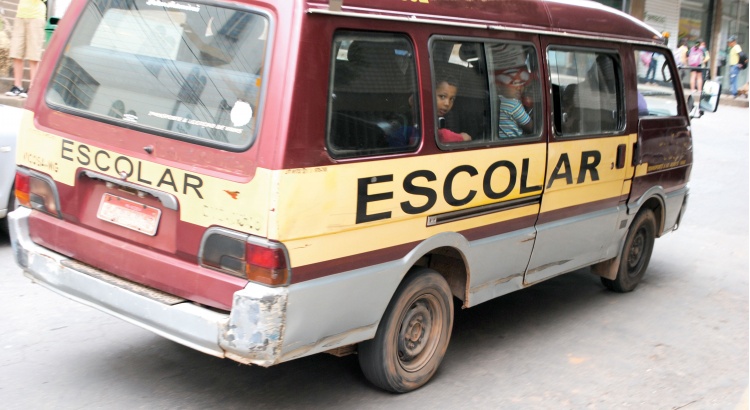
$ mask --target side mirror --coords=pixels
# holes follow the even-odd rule
[[[699,105],[695,107],[695,102],[692,95],[688,96],[687,104],[691,118],[700,118],[704,112],[717,112],[722,87],[720,83],[715,81],[705,81],[700,98]]]
[[[703,86],[703,88],[700,100],[700,110],[708,112],[715,112],[718,108],[721,91],[722,87],[720,82],[714,81],[706,81]]]

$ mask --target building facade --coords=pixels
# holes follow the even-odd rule
[[[724,86],[724,90],[728,90],[727,39],[733,35],[737,37],[737,42],[746,53],[749,49],[748,39],[749,5],[748,0],[599,0],[598,2],[620,10],[640,19],[658,31],[670,33],[669,47],[676,50],[680,39],[685,38],[691,43],[699,39],[705,40],[710,51],[711,58],[710,74],[712,78],[720,78]],[[740,86],[748,82],[748,70],[742,70],[737,82]]]

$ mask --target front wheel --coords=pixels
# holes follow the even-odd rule
[[[385,390],[398,393],[410,392],[426,384],[435,373],[446,352],[452,330],[453,316],[453,303],[451,291],[445,279],[435,271],[427,268],[419,268],[408,275],[400,285],[389,305],[380,323],[374,339],[360,343],[358,349],[360,366],[366,378],[375,385]]]
[[[633,291],[644,275],[649,263],[655,241],[656,227],[656,220],[653,212],[649,209],[645,209],[638,214],[633,222],[627,235],[620,259],[620,263],[617,275],[614,280],[607,279],[602,277],[602,283],[610,290],[622,293]]]

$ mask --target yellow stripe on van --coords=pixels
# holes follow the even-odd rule
[[[546,179],[546,189],[542,205],[542,212],[548,212],[582,204],[620,197],[623,189],[623,183],[626,178],[628,167],[632,160],[632,146],[630,136],[615,136],[594,138],[553,143],[549,145],[549,160]],[[618,145],[629,151],[623,168],[616,168]]]
[[[196,170],[186,170],[150,161],[148,155],[124,156],[113,151],[44,132],[34,126],[33,113],[26,111],[17,152],[17,163],[46,173],[60,183],[73,186],[79,170],[86,169],[117,178],[125,171],[127,181],[172,194],[179,200],[181,221],[204,227],[221,226],[283,242],[288,246],[292,266],[302,266],[422,240],[441,232],[464,231],[535,215],[540,211],[538,199],[544,191],[541,212],[547,212],[621,196],[630,185],[623,185],[627,170],[614,168],[618,144],[631,144],[632,136],[576,140],[549,144],[544,143],[449,152],[435,155],[394,158],[300,169],[272,170],[258,168],[253,179],[247,182],[225,180]],[[457,211],[524,199],[533,199],[519,206],[428,227],[428,218]],[[648,170],[643,164],[636,173]],[[633,156],[629,150],[628,165]]]
[[[26,111],[23,116],[17,150],[17,163],[47,174],[60,183],[71,186],[75,185],[78,171],[84,169],[121,179],[120,171],[128,174],[126,181],[172,194],[179,202],[180,220],[200,226],[207,227],[217,225],[266,237],[268,226],[268,198],[272,176],[272,171],[259,168],[251,181],[247,183],[236,182],[209,176],[204,173],[189,171],[149,161],[146,155],[139,157],[127,156],[99,147],[65,138],[39,130],[34,125],[32,112]]]
[[[324,167],[280,171],[276,222],[271,223],[279,230],[269,232],[269,236],[280,239],[287,245],[293,265],[301,266],[425,239],[440,232],[466,230],[537,214],[538,204],[428,227],[427,217],[458,210],[527,197],[539,196],[542,192],[547,145],[541,144],[456,152],[428,156],[381,160]],[[453,199],[468,203],[456,206],[448,202]],[[404,187],[409,182],[421,189],[415,190]]]

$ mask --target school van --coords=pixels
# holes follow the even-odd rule
[[[656,238],[677,229],[686,209],[693,156],[689,112],[672,56],[657,33],[631,17],[592,2],[402,0],[243,0],[239,1],[73,0],[51,40],[25,107],[17,150],[16,197],[20,207],[9,215],[15,260],[34,282],[202,352],[248,364],[270,366],[315,353],[356,354],[367,380],[388,391],[407,392],[424,385],[436,372],[450,341],[455,307],[467,308],[588,265],[615,292],[632,292],[646,271]],[[719,104],[716,91],[695,102],[709,112]],[[655,77],[648,73],[652,60],[659,63]]]

